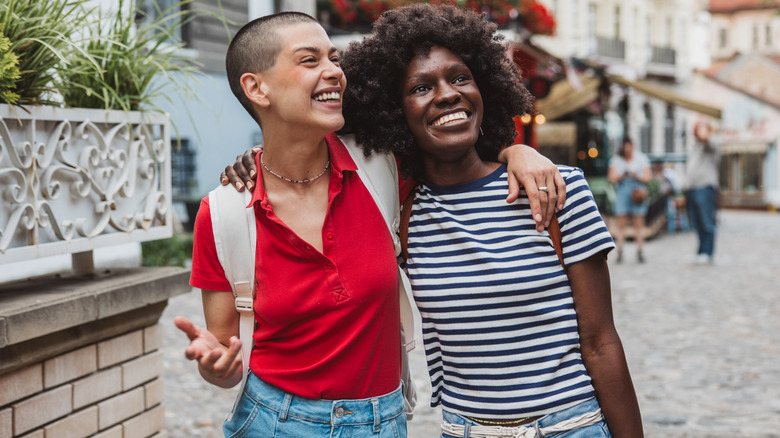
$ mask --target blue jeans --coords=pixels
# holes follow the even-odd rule
[[[600,408],[596,398],[592,398],[569,408],[550,414],[544,416],[532,423],[525,424],[517,427],[524,427],[534,430],[555,425],[563,421],[573,418],[595,411]],[[606,423],[603,418],[600,422],[584,427],[562,432],[543,435],[546,438],[607,438],[611,437]],[[453,424],[464,425],[478,426],[479,424],[459,415],[443,410],[443,421]],[[453,438],[452,436],[443,433],[441,438]],[[471,438],[467,428],[464,438]]]
[[[646,216],[650,202],[646,199],[640,204],[633,203],[631,200],[631,195],[634,188],[648,188],[645,184],[631,178],[627,178],[618,183],[615,189],[615,195],[614,212],[615,216],[632,215]]]
[[[699,246],[697,254],[704,254],[710,256],[714,255],[714,245],[716,229],[717,189],[711,186],[689,190],[686,194],[686,202],[690,225],[696,230],[699,240]]]
[[[247,437],[280,438],[286,437],[329,438],[345,437],[354,438],[406,438],[407,428],[402,387],[386,395],[360,400],[312,400],[293,395],[265,382],[250,372],[247,378],[246,386],[232,418],[223,424],[224,437]]]

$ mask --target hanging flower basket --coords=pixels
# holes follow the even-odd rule
[[[529,34],[548,35],[554,35],[556,23],[554,17],[544,5],[535,0],[319,0],[317,4],[318,10],[327,12],[330,20],[329,24],[337,28],[357,30],[367,30],[372,22],[376,20],[385,11],[410,4],[419,3],[441,4],[457,6],[472,10],[479,13],[484,13],[487,19],[498,24],[499,28],[506,28],[513,25],[522,26]]]

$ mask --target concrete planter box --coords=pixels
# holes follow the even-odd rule
[[[163,338],[158,321],[170,297],[190,291],[188,270],[181,268],[130,268],[95,271],[91,251],[120,244],[166,238],[172,235],[169,122],[167,116],[125,112],[38,107],[28,112],[5,105],[0,108],[0,270],[24,263],[46,263],[47,256],[71,254],[74,271],[0,283],[0,438],[28,436],[91,436],[146,437],[164,434],[164,408],[162,404],[162,353],[158,350]]]

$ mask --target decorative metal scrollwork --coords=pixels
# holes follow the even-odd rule
[[[0,104],[0,229],[0,262],[15,261],[52,254],[87,250],[120,242],[149,240],[170,234],[170,141],[168,137],[168,118],[163,116],[113,111],[45,109],[42,115],[36,112],[28,114]],[[30,251],[29,246],[36,246],[36,251]]]

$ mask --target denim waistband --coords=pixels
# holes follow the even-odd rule
[[[597,399],[594,397],[575,405],[557,412],[545,415],[537,420],[538,427],[548,427],[569,419],[591,412],[595,411],[600,409]]]
[[[485,432],[490,436],[502,437],[506,436],[515,437],[524,437],[528,436],[538,437],[545,436],[545,433],[558,433],[561,425],[574,421],[578,424],[563,428],[562,430],[568,430],[598,423],[604,421],[597,399],[594,397],[557,412],[545,415],[533,422],[517,426],[482,426],[460,415],[444,410],[442,428],[446,434],[454,436],[463,436],[471,438],[486,436]]]
[[[269,408],[280,412],[280,421],[284,421],[289,416],[303,418],[311,421],[334,425],[361,424],[376,424],[403,414],[404,402],[402,385],[390,393],[384,395],[362,399],[328,400],[310,399],[294,395],[265,382],[249,371],[245,391],[245,395],[264,405]]]

